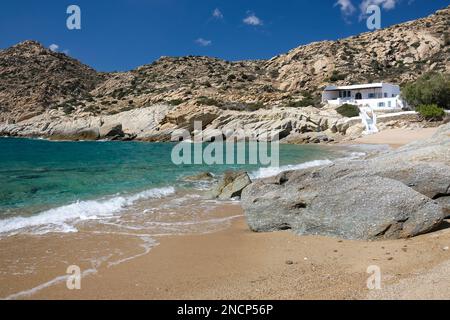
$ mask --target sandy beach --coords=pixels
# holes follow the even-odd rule
[[[365,136],[354,140],[351,144],[385,144],[389,145],[393,148],[397,148],[401,146],[418,140],[430,138],[436,132],[437,128],[422,128],[418,129],[390,129],[382,131],[376,134]]]
[[[323,237],[297,236],[289,232],[257,234],[249,231],[243,218],[237,218],[229,229],[212,234],[168,237],[157,239],[161,243],[145,255],[115,266],[99,268],[98,273],[83,277],[80,290],[68,290],[65,282],[46,288],[26,298],[37,299],[340,299],[417,298],[450,298],[450,284],[444,280],[450,259],[450,251],[446,250],[450,242],[450,228],[408,240],[375,242],[349,241]],[[379,266],[382,274],[382,290],[370,291],[366,284],[368,277],[367,268],[374,265]],[[439,288],[437,293],[435,280],[438,280]],[[227,208],[232,211],[239,208]]]
[[[151,305],[176,305],[178,310],[160,309],[168,316],[209,318],[215,315],[278,316],[284,311],[264,301],[284,300],[294,307],[301,300],[450,300],[450,1],[341,0],[325,1],[251,1],[243,8],[239,2],[187,1],[116,1],[106,9],[100,1],[24,3],[4,0],[0,54],[0,300],[146,300]],[[220,311],[202,300],[257,301],[253,303],[224,302]],[[147,308],[151,318],[156,309]]]
[[[298,236],[288,231],[268,233],[254,233],[249,230],[239,203],[226,203],[215,208],[214,216],[231,217],[229,227],[204,234],[175,235],[154,237],[158,243],[145,249],[135,236],[101,234],[86,228],[77,233],[58,236],[14,236],[1,240],[0,261],[2,270],[8,270],[8,263],[15,260],[16,252],[20,249],[22,264],[31,263],[32,257],[51,254],[57,257],[50,263],[47,259],[33,264],[41,270],[37,276],[33,271],[15,274],[0,275],[2,284],[1,291],[2,298],[23,299],[389,299],[406,298],[417,299],[450,298],[450,284],[447,280],[450,260],[450,222],[435,232],[404,240],[370,242],[341,240],[335,238],[315,236]],[[417,132],[406,130],[393,130],[360,139],[357,143],[380,143],[398,146],[410,140],[429,137],[436,129],[424,129]],[[79,265],[83,274],[80,290],[68,290],[64,276],[66,268],[74,264]],[[369,266],[379,267],[381,272],[381,290],[369,290],[367,284]],[[85,253],[94,249],[98,251],[98,255],[116,263],[98,263],[94,268]],[[126,258],[122,258],[123,252],[127,253]]]

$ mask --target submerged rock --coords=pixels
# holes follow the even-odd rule
[[[214,180],[214,176],[212,173],[208,172],[203,172],[198,174],[190,176],[187,176],[182,179],[185,181],[191,182],[200,181],[209,181]]]
[[[236,197],[240,197],[243,189],[251,184],[251,180],[246,172],[242,171],[234,172],[236,171],[227,171],[212,192],[212,197],[217,198],[223,200],[230,199]]]

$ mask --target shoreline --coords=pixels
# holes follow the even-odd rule
[[[322,142],[316,143],[309,143],[301,144],[285,142],[281,142],[280,144],[287,145],[309,145],[332,146],[365,145],[363,144],[374,145],[388,145],[394,149],[418,140],[429,138],[437,131],[438,127],[422,127],[418,128],[404,128],[386,129],[377,133],[369,135],[365,135],[361,137],[346,141],[326,143]],[[149,143],[178,143],[173,141],[161,141],[140,139],[128,140],[89,139],[85,140],[71,139],[54,139],[50,136],[7,136],[0,136],[0,138],[9,139],[26,139],[53,142],[126,142]]]
[[[450,240],[450,228],[411,239],[403,240],[371,242],[342,240],[318,236],[298,236],[288,231],[269,233],[253,233],[247,229],[245,218],[235,219],[228,229],[208,234],[158,237],[159,244],[146,254],[110,268],[99,268],[98,272],[82,279],[81,290],[68,290],[63,282],[46,288],[27,298],[30,299],[189,299],[332,299],[377,299],[389,294],[395,286],[443,265],[450,261],[450,253],[442,249]],[[367,269],[371,264],[381,267],[384,290],[373,292],[366,287]],[[413,264],[409,263],[417,256],[421,256],[420,262]],[[431,285],[419,288],[425,292],[432,290]],[[441,283],[440,287],[450,291],[450,285]],[[412,291],[414,297],[421,296]],[[403,295],[408,297],[408,291]]]
[[[64,279],[29,295],[15,297],[22,299],[367,299],[390,298],[398,287],[403,288],[408,281],[418,276],[428,277],[428,271],[445,266],[450,262],[449,250],[444,250],[450,242],[450,228],[406,240],[371,242],[342,240],[318,236],[298,236],[288,231],[269,233],[254,233],[249,230],[245,221],[241,207],[237,204],[221,204],[216,209],[221,215],[230,218],[231,226],[211,233],[161,236],[152,236],[158,243],[141,253],[136,237],[98,236],[91,233],[87,239],[82,238],[85,232],[59,236],[55,234],[40,241],[40,249],[51,248],[65,252],[79,241],[87,248],[100,241],[108,241],[125,250],[132,257],[118,263],[102,263],[94,269],[85,262],[80,263],[80,267],[91,274],[82,278],[82,290],[67,290]],[[59,267],[51,268],[38,276],[39,281],[32,277],[22,282],[17,290],[12,290],[17,279],[3,279],[4,289],[9,286],[8,294],[2,294],[3,298],[38,287],[61,276],[61,270],[73,263],[79,263],[80,258],[75,255],[57,263]],[[374,264],[379,265],[383,272],[387,290],[374,293],[366,289],[367,267]],[[32,247],[33,237],[24,241],[21,247]],[[421,255],[420,261],[411,266],[409,260]],[[450,286],[440,285],[448,294],[443,297],[450,297]],[[432,289],[430,285],[422,291],[426,297]],[[383,135],[378,135],[373,141],[383,142]],[[428,130],[420,132],[426,136],[433,133]],[[410,131],[404,128],[402,137]],[[342,144],[341,146],[351,146],[357,144]]]

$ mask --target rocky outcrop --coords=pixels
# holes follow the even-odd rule
[[[171,132],[180,128],[192,130],[193,121],[202,120],[204,128],[231,128],[247,123],[251,128],[274,129],[283,138],[293,135],[292,141],[317,142],[317,138],[302,134],[320,131],[333,141],[336,134],[357,135],[361,133],[361,127],[356,127],[354,121],[337,117],[325,107],[321,109],[320,92],[326,84],[350,84],[360,82],[393,82],[402,84],[413,80],[427,71],[450,72],[448,49],[450,8],[446,8],[428,17],[337,41],[322,41],[299,47],[269,60],[231,62],[207,57],[163,57],[152,63],[127,72],[107,73],[98,72],[64,54],[53,52],[34,41],[26,41],[0,52],[0,131],[7,135],[51,135],[53,131],[46,129],[64,123],[71,133],[81,128],[67,125],[81,118],[87,122],[120,115],[113,121],[122,124],[124,134],[135,134],[138,139],[149,141],[169,141]],[[156,105],[161,111],[154,112],[155,118],[140,109],[147,110]],[[134,125],[124,117],[138,121]],[[101,128],[102,124],[91,126]]]
[[[337,163],[323,167],[281,173],[277,176],[252,183],[242,192],[242,203],[248,223],[251,229],[258,232],[291,229],[296,233],[334,236],[349,239],[360,239],[369,240],[407,238],[427,232],[438,226],[448,214],[450,194],[450,123],[440,129],[431,139],[411,144],[397,150],[384,153],[372,159]]]
[[[64,109],[63,101],[79,101],[84,100],[90,96],[89,92],[99,85],[106,79],[106,75],[98,72],[74,59],[69,57],[64,54],[51,51],[35,41],[26,41],[5,50],[0,50],[0,122],[10,121],[15,122],[23,121],[42,113],[49,109],[59,106]],[[69,110],[68,105],[65,111]]]
[[[107,124],[100,127],[99,132],[100,138],[106,139],[104,138],[115,139],[120,138],[124,136],[121,123],[110,123],[112,124]]]
[[[157,141],[170,141],[171,129],[166,134],[165,140],[163,137],[164,132],[160,130],[161,123],[172,107],[164,105],[157,105],[146,108],[138,109],[127,111],[113,115],[99,116],[59,117],[58,111],[52,110],[40,115],[16,124],[5,123],[0,125],[0,134],[12,136],[44,137],[56,140],[94,140],[98,139],[123,140],[137,139],[150,141],[155,136],[159,135],[159,139],[154,139]]]
[[[248,186],[251,182],[250,178],[246,172],[242,172],[226,171],[223,177],[215,187],[211,194],[213,198],[217,198],[222,200],[226,200],[237,197],[240,197],[243,189]]]

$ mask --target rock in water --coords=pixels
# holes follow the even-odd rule
[[[191,182],[200,181],[210,181],[214,179],[214,175],[212,173],[208,172],[203,172],[198,174],[190,176],[187,176],[182,179],[185,181]]]
[[[243,189],[252,183],[247,173],[242,171],[235,172],[233,171],[227,171],[216,187],[212,190],[212,195],[214,198],[218,198],[222,200],[230,199],[236,197],[240,197]]]

